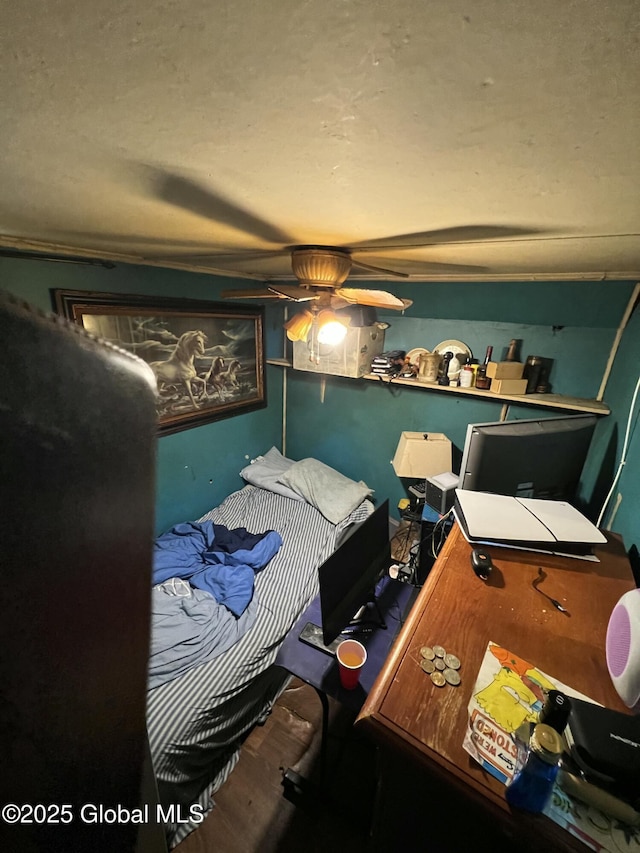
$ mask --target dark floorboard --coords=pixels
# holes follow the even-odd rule
[[[201,827],[175,848],[175,853],[287,853],[348,850],[352,853],[363,853],[367,850],[375,792],[375,753],[372,745],[353,730],[354,715],[330,700],[330,715],[326,783],[321,786],[320,759],[321,702],[313,689],[295,678],[279,699],[265,724],[254,729],[245,742],[239,762],[224,786],[214,797],[216,805]],[[283,785],[283,776],[288,767],[310,782],[310,790],[299,797],[296,790]]]

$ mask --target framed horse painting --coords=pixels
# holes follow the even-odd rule
[[[53,297],[56,310],[92,334],[141,358],[149,365],[156,378],[159,433],[167,434],[266,406],[264,342],[264,309],[194,300],[69,290],[53,290]]]

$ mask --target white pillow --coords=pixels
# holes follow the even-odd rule
[[[305,500],[298,493],[279,482],[279,477],[288,471],[295,462],[283,456],[276,448],[272,447],[265,455],[259,456],[250,464],[240,471],[240,476],[248,483],[298,501]]]
[[[356,482],[316,459],[308,458],[292,464],[279,478],[279,482],[289,487],[321,512],[323,516],[333,524],[338,524],[348,516],[372,491],[363,481]]]

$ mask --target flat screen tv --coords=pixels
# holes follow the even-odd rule
[[[321,627],[308,623],[300,637],[313,645],[329,647],[356,618],[362,620],[366,616],[358,613],[370,604],[375,608],[370,617],[376,617],[381,627],[385,627],[375,605],[375,585],[391,563],[391,552],[389,532],[389,504],[386,500],[365,520],[351,529],[339,547],[319,568],[319,585],[321,612]]]
[[[578,485],[590,445],[597,419],[594,415],[574,415],[561,417],[470,424],[467,429],[460,472],[460,489],[515,496],[567,501],[575,504]]]

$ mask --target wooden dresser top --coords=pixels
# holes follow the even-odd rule
[[[506,810],[503,785],[483,770],[461,746],[468,723],[468,705],[486,648],[491,641],[534,664],[539,670],[611,708],[626,711],[610,680],[605,661],[605,639],[609,616],[618,599],[635,584],[622,543],[614,537],[597,550],[600,563],[495,547],[489,548],[495,567],[487,583],[477,578],[469,562],[472,548],[455,524],[356,722],[375,737],[427,764],[432,772],[453,776],[463,788],[487,798],[501,810]],[[438,644],[461,659],[461,685],[438,688],[420,666],[420,648]],[[541,589],[567,607],[570,615],[563,614],[532,586],[540,565],[547,574]]]

